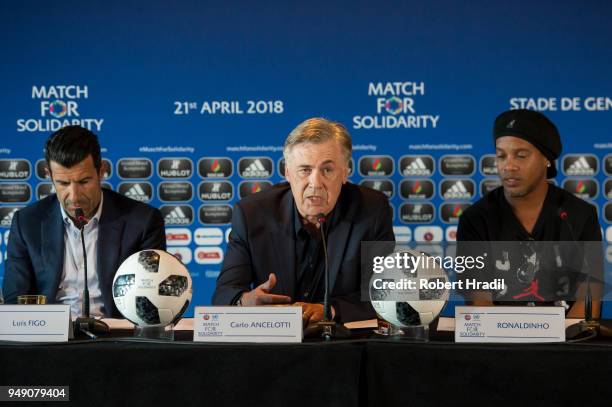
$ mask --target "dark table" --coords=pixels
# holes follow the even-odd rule
[[[612,344],[604,343],[517,345],[454,344],[449,333],[442,333],[427,344],[369,338],[364,333],[357,339],[336,341],[331,343],[307,342],[300,344],[204,344],[185,341],[169,342],[145,342],[132,339],[112,338],[95,341],[73,341],[61,344],[0,344],[0,385],[70,385],[71,405],[98,406],[177,406],[351,406],[510,405],[576,405],[580,404],[609,405],[612,401],[612,386],[607,384],[612,376]]]

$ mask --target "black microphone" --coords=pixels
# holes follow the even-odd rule
[[[342,325],[332,321],[330,301],[330,287],[329,264],[329,258],[325,233],[325,226],[326,218],[325,214],[321,213],[316,216],[320,231],[323,249],[324,259],[324,312],[323,319],[320,321],[310,325],[305,329],[304,334],[305,337],[315,335],[320,333],[321,337],[326,341],[331,341],[334,337],[339,338],[346,338],[350,336],[350,331]]]
[[[75,208],[75,226],[81,231],[88,222],[88,219],[85,217],[84,212],[81,208]]]
[[[108,325],[101,321],[96,320],[90,316],[90,297],[88,287],[88,267],[84,231],[84,227],[89,221],[86,217],[82,208],[75,208],[75,215],[74,224],[80,231],[83,254],[84,274],[83,300],[81,316],[77,318],[74,324],[75,328],[84,333],[92,339],[98,338],[95,334],[104,333],[108,333],[109,329]]]
[[[588,260],[588,255],[583,254],[584,266],[586,269],[587,274],[586,279],[586,291],[584,301],[584,305],[585,311],[584,320],[570,326],[566,330],[566,337],[572,338],[575,341],[580,341],[597,337],[601,328],[600,323],[592,319],[592,297],[590,283],[590,272],[591,272]],[[561,208],[559,208],[557,212],[558,216],[567,227],[570,233],[570,236],[576,248],[580,251],[579,245],[570,222],[568,212]]]
[[[75,225],[80,231],[81,240],[83,253],[84,271],[84,281],[83,296],[82,313],[81,317],[88,318],[90,317],[90,306],[88,284],[88,267],[86,249],[84,234],[84,226],[88,223],[88,219],[85,217],[84,212],[81,208],[75,208]]]
[[[592,299],[590,287],[590,270],[588,260],[584,255],[584,264],[587,270],[586,285],[586,292],[584,301],[585,311],[585,321],[592,321]],[[558,215],[559,217],[567,227],[570,233],[570,236],[575,245],[577,249],[579,249],[578,242],[576,238],[571,224],[568,220],[569,216],[567,212],[562,208],[558,208]]]
[[[329,301],[330,294],[329,291],[329,260],[327,248],[325,232],[324,230],[326,219],[325,214],[321,213],[317,215],[317,220],[319,224],[323,248],[324,260],[324,316],[323,321],[331,321],[331,313]]]

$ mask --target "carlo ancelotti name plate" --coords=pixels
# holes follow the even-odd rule
[[[302,342],[302,308],[297,306],[272,306],[246,307],[224,306],[217,307],[201,306],[195,308],[194,319],[194,341],[201,342]]]
[[[513,306],[455,306],[455,342],[482,342],[515,343],[555,342],[565,342],[565,309],[561,307],[535,307]]]

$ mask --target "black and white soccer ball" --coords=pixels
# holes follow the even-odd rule
[[[143,250],[132,255],[125,260],[118,269],[113,281],[113,298],[118,309],[124,317],[139,326],[164,326],[177,322],[187,309],[192,297],[192,281],[188,270],[176,257],[162,250]]]
[[[400,328],[405,328],[423,325],[429,325],[440,313],[444,307],[449,297],[449,291],[444,289],[420,289],[417,282],[415,290],[410,290],[399,296],[390,290],[375,290],[370,283],[370,295],[371,303],[375,311],[380,318]],[[404,270],[394,269],[385,271],[384,278],[388,280],[400,281],[402,279],[414,280],[416,282],[421,279],[425,279],[430,282],[439,281],[443,283],[448,281],[447,272],[430,256],[425,256],[430,258],[427,266],[417,268],[415,273],[408,273]],[[411,256],[424,256],[425,254],[416,250],[408,248],[404,248],[395,251],[391,256],[398,252],[406,252]],[[378,276],[372,275],[373,280]]]

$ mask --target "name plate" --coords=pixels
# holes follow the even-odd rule
[[[277,307],[273,306],[244,307],[228,306],[213,307],[206,306],[195,307],[193,324],[194,332],[194,341],[199,342],[262,342],[267,343],[276,342],[302,342],[302,308],[298,306]]]
[[[31,342],[61,342],[68,341],[69,337],[70,319],[70,306],[65,304],[50,304],[48,305],[0,305],[0,340],[10,341]]]
[[[565,309],[561,307],[532,307],[482,306],[455,306],[455,342],[519,343],[554,342],[565,342]]]

